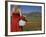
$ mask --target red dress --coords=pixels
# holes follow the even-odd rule
[[[21,16],[20,18],[20,14],[17,14],[13,13],[11,17],[11,32],[17,32],[22,31],[21,27],[19,25],[19,20],[25,17]]]

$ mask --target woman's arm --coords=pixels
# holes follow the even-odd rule
[[[27,22],[26,16],[20,16],[20,20],[21,19]]]

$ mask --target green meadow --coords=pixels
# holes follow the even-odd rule
[[[25,19],[27,19],[27,24],[23,27],[23,31],[34,31],[41,30],[42,23],[41,25],[42,21],[42,18],[41,13],[38,13],[34,12],[36,13],[24,14],[26,17]]]

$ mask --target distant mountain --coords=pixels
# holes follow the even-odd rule
[[[34,15],[41,16],[41,12],[32,12],[28,13],[23,13],[23,15],[27,15],[30,16]]]

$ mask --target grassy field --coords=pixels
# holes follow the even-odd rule
[[[35,14],[34,16],[34,14],[30,16],[26,15],[26,19],[29,20],[27,22],[28,24],[23,27],[23,30],[26,31],[32,31],[41,30],[41,15],[38,14],[38,15]]]

